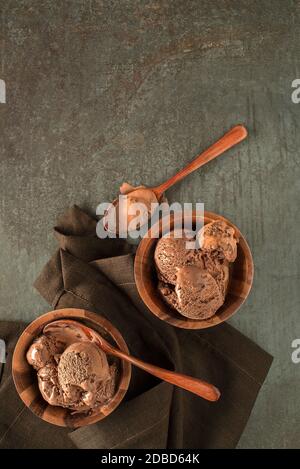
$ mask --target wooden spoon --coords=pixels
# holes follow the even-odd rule
[[[217,157],[221,155],[229,149],[243,140],[247,137],[248,133],[246,128],[242,125],[238,125],[234,127],[216,142],[203,152],[197,156],[194,160],[173,176],[163,183],[151,189],[159,200],[165,191],[184,178],[194,171],[198,169],[210,161]]]
[[[203,152],[197,156],[194,160],[176,174],[160,185],[152,188],[145,188],[145,189],[154,193],[158,201],[160,201],[165,191],[184,178],[210,161],[221,155],[229,149],[246,138],[248,134],[247,130],[243,125],[238,125],[234,127],[216,142]],[[116,198],[111,204],[106,213],[104,219],[109,214],[110,210],[114,210],[119,204],[119,198]],[[105,221],[105,227],[107,230],[107,224]],[[116,232],[118,232],[118,227],[116,227]]]
[[[121,351],[113,346],[95,331],[86,326],[81,323],[71,320],[63,319],[52,322],[45,326],[44,331],[45,334],[50,333],[62,341],[65,335],[68,337],[68,343],[73,335],[74,341],[83,340],[91,341],[101,348],[106,353],[115,356],[136,366],[164,381],[191,392],[209,401],[217,401],[220,396],[220,391],[213,385],[201,380],[182,374],[167,370],[145,362]]]

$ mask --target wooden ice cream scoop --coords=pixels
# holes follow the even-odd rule
[[[193,393],[209,401],[217,401],[220,396],[220,391],[213,385],[199,379],[182,374],[167,370],[145,362],[130,355],[123,352],[109,343],[105,339],[92,329],[79,322],[67,319],[63,319],[52,322],[44,328],[44,333],[47,333],[47,327],[51,331],[51,335],[56,335],[62,339],[65,334],[68,336],[72,335],[81,337],[81,341],[83,338],[94,343],[98,346],[107,354],[113,355],[138,367],[162,380],[181,388]]]
[[[150,188],[140,186],[127,194],[125,195],[132,196],[136,200],[140,197],[142,202],[146,200],[153,202],[153,200],[159,203],[165,191],[183,179],[191,173],[222,154],[226,151],[246,138],[248,134],[247,130],[243,125],[238,125],[234,127],[202,153],[198,155],[195,159],[176,174],[163,183],[158,186]],[[119,204],[119,198],[116,198],[108,209],[106,215],[107,216],[110,210],[117,209]],[[138,194],[134,194],[135,191]],[[118,228],[116,230],[118,233]]]

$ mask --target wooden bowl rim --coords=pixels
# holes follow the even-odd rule
[[[213,317],[205,320],[190,319],[180,315],[166,304],[166,309],[171,313],[162,312],[158,307],[149,293],[144,281],[143,268],[144,253],[150,244],[157,242],[157,238],[147,237],[149,230],[141,241],[136,252],[134,264],[134,276],[137,289],[141,298],[152,314],[171,325],[179,328],[199,330],[212,327],[226,321],[235,314],[246,300],[251,290],[254,274],[254,264],[250,248],[245,238],[235,224],[225,217],[210,211],[204,211],[204,216],[198,215],[194,209],[190,215],[194,221],[200,218],[204,218],[204,224],[214,220],[223,220],[235,229],[239,237],[239,249],[242,249],[245,257],[245,261],[247,265],[244,295],[243,299],[239,303],[227,316],[225,313],[224,317],[220,317],[217,312]],[[153,230],[157,230],[161,233],[160,221],[154,225]]]
[[[50,414],[40,415],[33,410],[31,406],[32,402],[28,398],[17,379],[18,367],[18,363],[27,363],[26,354],[28,348],[24,349],[25,342],[27,343],[29,336],[31,336],[31,341],[40,334],[45,325],[56,320],[67,318],[77,320],[86,320],[96,324],[105,330],[108,335],[110,335],[120,349],[127,354],[129,354],[129,350],[123,337],[119,331],[110,321],[99,314],[84,309],[76,308],[65,308],[51,311],[41,315],[32,321],[23,331],[18,340],[14,349],[12,360],[12,375],[15,386],[20,398],[27,407],[37,416],[43,420],[55,425],[72,428],[77,428],[95,423],[103,419],[114,411],[119,405],[123,399],[128,389],[131,377],[131,364],[121,359],[121,371],[117,391],[111,400],[105,405],[99,408],[99,414],[98,411],[89,415],[78,415],[75,425],[64,419],[62,414],[69,415],[71,410],[61,407],[55,406],[51,406],[45,402],[47,407],[59,409],[61,415],[57,417]],[[33,331],[39,330],[38,334],[32,334]]]

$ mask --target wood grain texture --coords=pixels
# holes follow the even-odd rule
[[[129,385],[131,374],[131,365],[127,362],[121,361],[117,364],[119,372],[117,386],[117,391],[113,397],[106,405],[102,406],[88,414],[72,414],[72,410],[56,406],[49,405],[41,396],[38,386],[36,372],[28,363],[26,359],[26,352],[33,341],[42,331],[45,325],[53,321],[60,319],[72,319],[78,321],[95,330],[112,342],[125,353],[129,353],[127,346],[123,338],[117,329],[107,320],[97,314],[81,309],[66,308],[49,312],[39,317],[30,324],[22,333],[16,345],[13,356],[12,367],[12,373],[15,385],[20,397],[35,415],[50,423],[60,426],[65,426],[71,428],[76,428],[94,423],[104,418],[116,409],[124,397]]]
[[[237,258],[231,267],[229,284],[224,304],[211,318],[204,320],[190,319],[183,316],[164,302],[158,290],[157,285],[158,281],[155,269],[154,258],[154,253],[157,241],[157,238],[145,237],[141,242],[136,253],[134,269],[136,285],[142,299],[153,314],[162,320],[176,327],[187,329],[202,329],[211,327],[219,324],[227,320],[236,313],[247,297],[250,291],[253,281],[254,269],[252,257],[249,247],[245,239],[237,227],[228,220],[221,216],[210,212],[204,212],[204,221],[205,224],[218,219],[224,220],[235,229],[239,240]],[[153,231],[158,230],[161,236],[161,223]],[[192,219],[195,224],[197,215],[193,212]],[[174,225],[174,218],[170,225],[171,229]]]

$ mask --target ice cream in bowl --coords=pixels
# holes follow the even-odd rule
[[[70,308],[53,311],[40,316],[29,325],[22,333],[15,347],[12,365],[12,373],[16,388],[22,400],[37,416],[50,423],[71,428],[75,428],[94,423],[104,418],[116,409],[124,397],[129,385],[131,373],[131,364],[106,353],[97,346],[96,341],[102,337],[109,343],[125,353],[128,353],[127,345],[118,330],[105,318],[97,314],[81,309]],[[88,337],[83,333],[85,327],[92,332],[92,336]]]
[[[181,230],[182,214],[171,217],[167,232],[162,221],[153,226],[140,243],[135,257],[135,279],[138,291],[143,301],[154,315],[174,326],[189,329],[199,329],[211,327],[229,319],[236,312],[246,299],[251,289],[253,277],[253,261],[248,244],[238,228],[231,222],[223,217],[207,211],[202,217],[194,211],[184,216],[189,218],[190,226],[203,225],[198,231],[193,228],[191,232]]]

